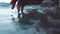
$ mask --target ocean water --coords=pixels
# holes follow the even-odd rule
[[[14,10],[11,9],[11,5],[8,3],[0,3],[0,34],[39,34],[34,28],[30,28],[26,30],[21,29],[21,25],[20,27],[18,23],[17,24],[18,20],[17,17],[17,13],[16,6]],[[24,7],[24,11],[26,12],[23,13],[28,13],[25,11],[27,11],[33,9],[38,9],[40,11],[44,11],[42,10],[48,9],[48,8],[49,7],[42,7],[39,5],[34,5],[28,6],[28,5]],[[46,34],[46,32],[44,31],[42,31],[42,28],[40,34]],[[13,15],[13,17],[10,16]],[[51,9],[53,8],[49,8],[50,9]],[[14,22],[13,20],[14,17]],[[29,27],[28,25],[27,27]],[[40,7],[41,8],[39,8],[39,7]]]

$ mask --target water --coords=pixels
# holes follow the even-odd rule
[[[12,10],[10,4],[6,3],[0,3],[0,34],[40,34],[37,32],[36,32],[35,28],[30,28],[26,30],[22,30],[21,27],[22,26],[19,26],[18,22],[17,24],[18,20],[17,17],[17,13],[16,6],[14,10]],[[37,9],[41,11],[46,9],[42,9],[46,7],[41,7],[40,5],[36,6],[32,5],[33,6],[26,6],[24,9],[25,12],[23,13],[28,13],[26,11],[30,10],[31,9]],[[43,31],[42,32],[42,28],[40,33],[42,34],[45,34],[47,32]],[[13,15],[13,18],[10,16]],[[27,27],[29,27],[28,25]],[[41,8],[38,8],[39,7]],[[28,9],[27,10],[27,8],[28,8]],[[14,20],[14,21],[13,22],[13,20]]]

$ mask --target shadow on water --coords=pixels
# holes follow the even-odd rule
[[[15,22],[15,17],[14,19],[13,15],[11,15],[13,21]]]
[[[16,20],[19,18],[16,19],[13,15],[11,15],[13,23],[12,23],[17,30],[18,32],[20,29],[20,25],[19,27],[20,23],[17,23],[20,21]]]
[[[42,31],[46,31],[46,34],[60,34],[59,31],[60,33],[60,19],[58,18],[60,18],[59,14],[60,14],[59,12],[54,13],[53,11],[43,11],[42,13],[36,9],[32,9],[34,10],[28,12],[28,14],[23,14],[22,21],[20,17],[20,15],[18,21],[16,22],[19,23],[19,28],[21,28],[23,30],[30,30],[28,29],[33,28],[37,31],[35,32],[39,32],[40,33],[41,32],[41,28],[44,30]],[[14,20],[16,19],[12,18],[13,21],[16,21]],[[21,15],[19,13],[17,14]],[[12,14],[11,16],[13,17]],[[58,16],[58,17],[57,18],[57,16]]]

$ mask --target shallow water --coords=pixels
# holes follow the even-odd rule
[[[20,27],[19,23],[17,23],[18,21],[17,16],[17,12],[16,7],[13,11],[10,7],[6,7],[4,6],[0,8],[0,34],[39,34],[35,29],[36,28],[32,28],[28,26],[25,26],[28,28],[25,30],[21,29],[21,25]],[[46,9],[44,9],[45,7],[44,8],[39,5],[37,6],[31,5],[33,6],[26,6],[24,9],[25,12],[23,13],[28,13],[26,11],[30,10],[31,9],[37,9],[41,11]],[[40,34],[45,34],[47,33],[44,31],[42,31],[42,28]],[[13,17],[10,16],[13,15]],[[1,5],[0,4],[0,6],[1,6]],[[41,8],[38,8],[39,7]],[[27,10],[27,8],[28,8],[28,9]],[[48,9],[48,8],[47,7],[47,9]]]

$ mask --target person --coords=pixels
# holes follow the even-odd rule
[[[16,2],[17,4],[17,9],[19,13],[20,10],[23,11],[24,6],[28,4],[29,5],[39,4],[44,0],[11,0],[11,3],[10,4],[12,5],[12,9],[14,9]]]

